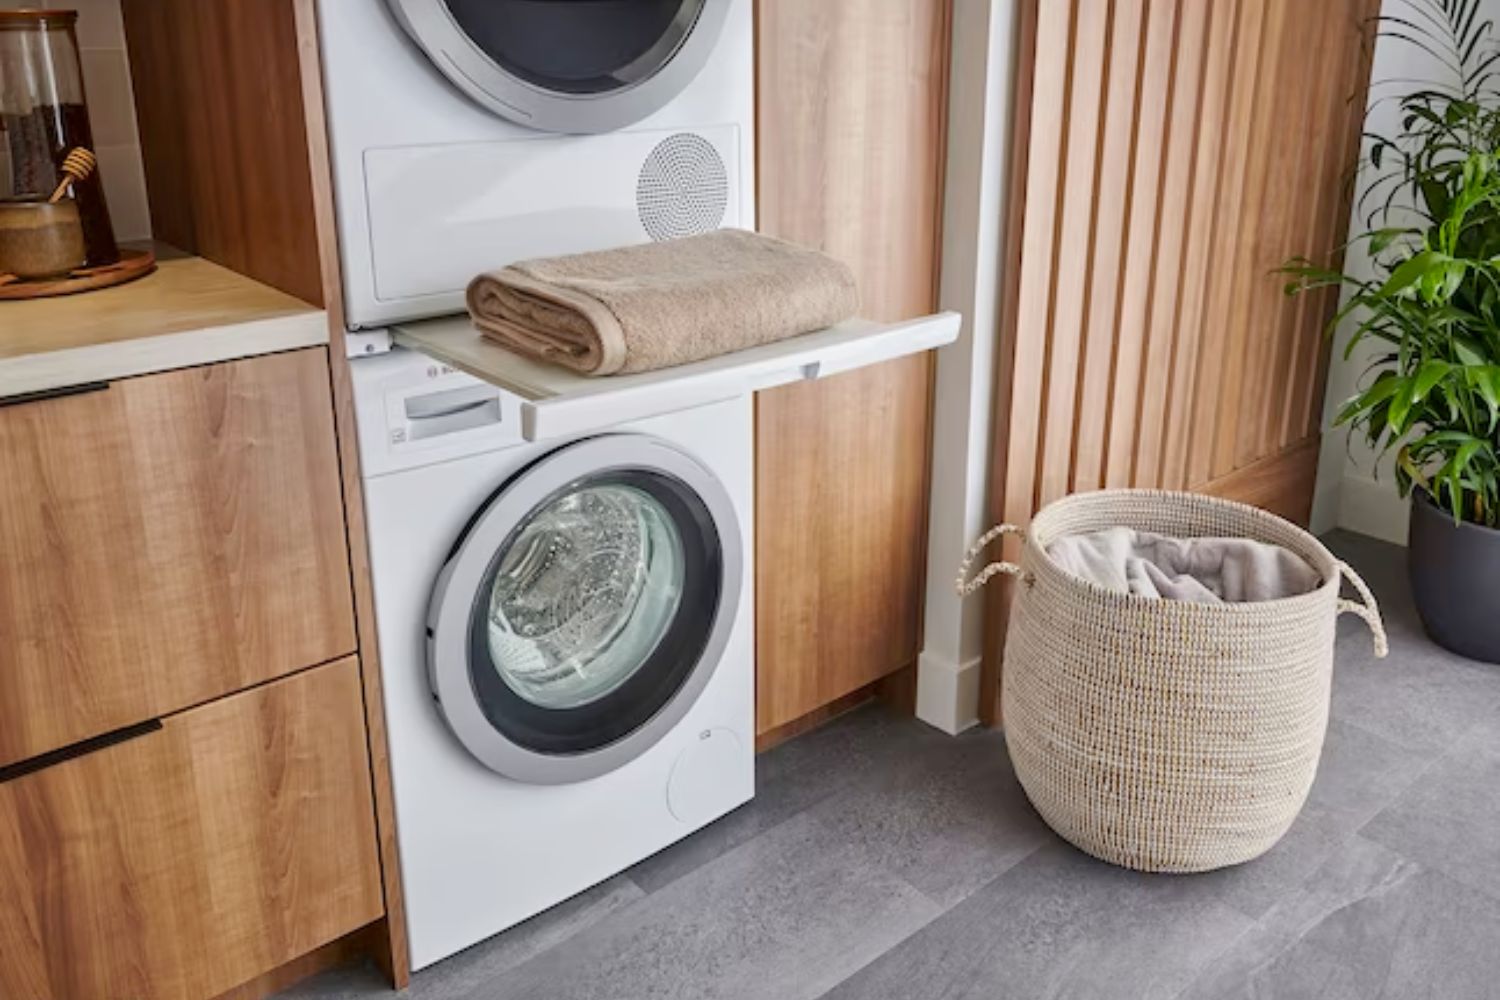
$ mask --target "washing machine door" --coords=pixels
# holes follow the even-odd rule
[[[540,130],[574,133],[596,133],[617,129],[646,117],[680,93],[704,66],[722,30],[730,0],[388,0],[409,33],[443,74],[473,99],[496,114]]]
[[[536,784],[559,784],[602,775],[648,750],[683,718],[706,686],[720,661],[739,607],[743,555],[733,502],[715,476],[691,456],[657,438],[620,434],[590,439],[553,452],[504,485],[472,519],[439,576],[429,611],[428,667],[433,694],[453,733],[481,763],[510,778]]]

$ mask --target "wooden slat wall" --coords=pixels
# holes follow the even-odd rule
[[[919,356],[818,382],[761,393],[757,400],[757,732],[766,735],[913,663],[917,650],[924,572],[931,396],[931,358]],[[861,285],[864,316],[892,320],[930,313],[935,308],[946,109],[949,0],[757,0],[759,230],[824,249],[851,264]]]
[[[1326,356],[1322,329],[1336,303],[1331,293],[1287,299],[1274,269],[1290,255],[1332,258],[1343,237],[1349,212],[1347,172],[1357,148],[1376,0],[1023,0],[1015,143],[1007,283],[992,489],[995,518],[1025,524],[1036,509],[1069,492],[1119,486],[1185,488],[1245,499],[1301,521],[1310,513]],[[992,692],[1003,626],[1004,588],[997,588],[986,678]]]

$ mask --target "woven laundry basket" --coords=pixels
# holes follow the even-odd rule
[[[1001,681],[1005,738],[1019,779],[1040,816],[1063,837],[1093,856],[1132,869],[1162,872],[1203,871],[1250,860],[1271,848],[1295,819],[1312,785],[1326,729],[1337,616],[1345,611],[1363,617],[1373,632],[1377,656],[1386,655],[1386,639],[1374,598],[1362,580],[1308,532],[1254,507],[1199,495],[1140,490],[1109,490],[1070,496],[1044,508],[1024,533],[1019,564],[993,562],[971,581],[964,580],[974,557],[999,535],[1023,533],[1008,524],[993,529],[976,543],[960,572],[958,590],[965,596],[999,573],[1017,577]],[[1114,592],[1062,571],[1046,553],[1058,537],[1121,526],[1177,537],[1242,537],[1280,545],[1305,559],[1321,575],[1322,585],[1307,594],[1254,603],[1197,604]],[[1341,578],[1350,580],[1364,603],[1340,599]]]

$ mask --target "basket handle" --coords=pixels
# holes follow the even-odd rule
[[[967,597],[982,587],[995,575],[1003,573],[1019,578],[1025,573],[1019,565],[1005,561],[999,561],[988,564],[972,579],[966,579],[973,561],[993,540],[1008,534],[1014,534],[1024,541],[1025,535],[1021,528],[1008,523],[998,525],[981,535],[970,547],[960,565],[954,591],[961,597]]]
[[[1359,602],[1342,598],[1338,600],[1337,609],[1339,614],[1352,613],[1363,619],[1372,632],[1375,657],[1380,658],[1386,657],[1389,650],[1388,638],[1376,599],[1368,586],[1354,569],[1340,560],[1337,565],[1341,575],[1350,582],[1361,598]]]

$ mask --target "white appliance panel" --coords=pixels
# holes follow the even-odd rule
[[[361,148],[390,144],[418,144],[538,136],[544,134],[493,115],[457,90],[435,67],[394,18],[385,0],[317,0],[321,44],[325,67],[325,95],[331,107],[330,126],[335,139],[382,136],[400,138],[362,143]],[[753,24],[751,0],[732,0],[720,41],[700,75],[665,106],[628,130],[692,129],[712,122],[738,122],[750,126],[753,107]]]
[[[421,214],[435,205],[463,221],[467,210],[480,203],[500,248],[478,264],[490,269],[520,257],[598,249],[601,240],[588,234],[606,210],[624,233],[635,210],[635,187],[643,157],[599,156],[588,140],[650,133],[657,140],[670,133],[733,133],[732,145],[722,146],[732,187],[724,225],[754,226],[753,0],[732,0],[718,45],[691,84],[664,107],[626,130],[595,137],[552,137],[505,120],[479,107],[441,75],[396,21],[384,0],[317,0],[347,320],[353,328],[378,328],[392,322],[452,313],[463,306],[456,292],[476,273],[477,233],[452,233]],[[427,159],[423,147],[445,146],[455,153],[455,165],[433,171],[458,175],[472,186],[459,190],[434,190],[419,183],[396,185],[376,181],[405,168],[400,151],[413,150],[414,159]],[[540,205],[561,208],[580,205],[578,226],[562,215],[545,242],[525,243],[519,232],[540,235],[546,223],[533,217]],[[547,159],[554,166],[571,151],[577,161],[531,185],[516,184],[514,174]],[[497,168],[491,178],[477,177],[464,166],[473,163],[465,146],[495,144],[479,157]],[[544,155],[524,147],[537,142],[560,142]],[[390,155],[390,161],[374,167],[367,186],[367,156],[379,161]],[[495,162],[511,152],[522,162],[515,166]],[[409,274],[400,269],[415,259],[420,271]],[[637,226],[629,243],[647,238]],[[608,202],[597,193],[603,189],[614,193]]]
[[[502,394],[502,423],[456,432],[452,441],[410,440],[411,401],[427,390],[454,391],[481,384],[401,350],[353,365],[366,481],[364,490],[399,847],[413,966],[420,969],[490,936],[622,871],[752,797],[754,786],[753,560],[744,560],[739,614],[719,667],[683,722],[643,754],[602,777],[567,785],[530,785],[503,778],[471,757],[443,722],[427,684],[425,621],[434,581],[466,522],[503,482],[560,445],[517,443],[511,419],[513,399]],[[655,435],[689,451],[713,471],[734,501],[746,551],[753,551],[753,464],[751,399],[743,396],[670,417],[638,421],[611,430]]]
[[[647,241],[636,203],[640,169],[656,146],[679,130],[648,130],[585,136],[534,137],[493,142],[370,149],[364,155],[375,296],[382,304],[421,299],[437,311],[452,312],[463,310],[463,290],[472,276],[519,259],[581,252]],[[737,125],[692,129],[712,145],[726,167],[729,195],[723,226],[745,227],[740,205]]]

